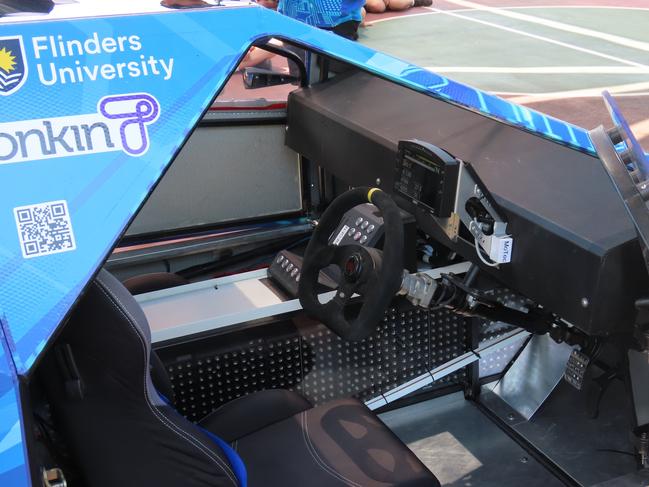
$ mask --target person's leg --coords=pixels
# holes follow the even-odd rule
[[[386,1],[382,0],[366,0],[365,7],[366,11],[372,13],[381,13],[385,12],[386,8],[387,8]]]
[[[258,4],[266,8],[268,8],[272,10],[277,10],[278,6],[278,0],[255,0]]]
[[[351,40],[358,40],[358,28],[361,22],[352,20],[344,22],[335,26],[331,30],[335,33]]]
[[[399,11],[408,9],[412,7],[424,7],[432,5],[432,0],[386,0],[387,4],[387,9],[394,11]]]
[[[398,11],[405,10],[410,8],[414,6],[414,0],[388,0],[387,5],[387,10]]]
[[[207,7],[211,6],[211,5],[202,0],[162,0],[159,5],[169,8],[179,9],[192,8],[203,7]]]

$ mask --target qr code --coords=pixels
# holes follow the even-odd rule
[[[75,250],[76,245],[68,209],[66,201],[62,200],[14,208],[14,214],[23,257],[30,258]]]

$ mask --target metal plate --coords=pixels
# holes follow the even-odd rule
[[[626,475],[636,470],[636,461],[632,455],[630,401],[622,381],[615,381],[603,397],[600,407],[599,417],[595,419],[590,416],[591,402],[596,392],[593,381],[588,381],[582,391],[578,391],[568,384],[561,382],[531,421],[527,421],[496,395],[484,389],[480,401],[502,421],[509,426],[553,462],[569,476],[584,486],[590,486]]]
[[[565,367],[573,348],[565,344],[558,344],[546,335],[534,335],[514,363],[500,380],[494,389],[494,393],[499,396],[526,419],[530,419],[542,405],[559,382],[563,377]]]
[[[551,487],[563,485],[483,414],[471,403],[465,400],[462,394],[458,393],[384,413],[380,417],[414,452],[445,486],[518,487]]]

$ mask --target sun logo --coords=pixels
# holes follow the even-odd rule
[[[8,37],[0,37],[0,97],[10,95],[18,91],[24,84],[27,78],[28,70],[22,36],[10,36]]]
[[[14,71],[16,65],[15,58],[12,54],[12,52],[3,47],[0,51],[0,68],[7,73]]]

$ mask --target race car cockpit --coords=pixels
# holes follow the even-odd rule
[[[8,486],[287,486],[390,486],[647,485],[649,466],[649,271],[649,161],[611,95],[603,94],[614,127],[589,131],[506,101],[258,7],[226,0],[191,11],[126,2],[115,16],[107,5],[53,4],[37,18],[8,16],[0,19],[0,52],[8,53],[0,70],[0,173],[7,189],[0,202],[7,231],[0,241],[0,391],[7,420],[0,424],[0,477]]]

